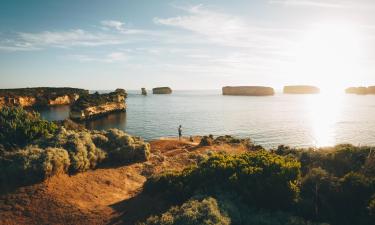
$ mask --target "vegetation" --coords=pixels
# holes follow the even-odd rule
[[[73,94],[84,95],[88,94],[88,91],[86,90],[74,88],[69,88],[65,87],[61,88],[41,87],[38,87],[34,88],[29,88],[7,89],[0,89],[0,96],[12,97],[23,96],[41,97],[42,96],[45,98],[50,98],[52,99],[58,96],[69,95]]]
[[[143,225],[169,225],[178,224],[201,225],[227,225],[231,224],[231,220],[227,215],[223,214],[219,208],[217,201],[213,198],[206,198],[200,201],[198,200],[191,200],[185,203],[179,207],[173,207],[163,214],[159,216],[150,217]]]
[[[27,144],[37,139],[42,138],[46,138],[50,136],[55,133],[57,129],[57,125],[51,122],[46,121],[41,119],[39,114],[34,112],[29,112],[19,107],[16,108],[4,107],[0,109],[0,144],[1,144],[8,148],[13,147],[23,147]]]
[[[203,136],[201,140],[199,145],[201,146],[205,146],[220,145],[227,144],[234,145],[232,144],[242,145],[250,149],[253,145],[253,144],[249,138],[242,139],[236,138],[230,135],[220,136],[216,138],[215,139],[213,135],[209,135],[207,136]]]
[[[79,98],[70,108],[74,111],[79,111],[86,108],[93,106],[96,106],[105,104],[109,102],[119,102],[124,100],[127,96],[126,91],[122,89],[118,89],[114,92],[113,92],[105,94],[98,94],[100,93],[96,92],[93,94],[85,95]]]
[[[211,194],[223,190],[230,190],[237,193],[250,205],[254,205],[268,209],[290,209],[297,199],[299,190],[298,185],[299,171],[300,165],[296,160],[280,156],[263,151],[257,152],[249,152],[241,155],[215,154],[199,163],[197,167],[189,168],[179,173],[167,173],[160,176],[149,179],[145,187],[147,191],[153,192],[161,190],[165,190],[170,193],[172,198],[182,201],[187,199],[198,193],[202,193]]]
[[[21,108],[2,108],[0,116],[0,138],[1,142],[0,149],[0,187],[10,184],[15,184],[20,185],[42,180],[57,174],[66,173],[73,173],[80,172],[95,168],[102,163],[106,162],[111,163],[122,164],[148,160],[150,153],[150,145],[139,138],[128,135],[122,131],[115,129],[104,131],[90,131],[74,125],[72,121],[61,123],[71,129],[67,129],[63,126],[59,127],[55,124],[40,119],[39,115],[35,113],[29,113]]]
[[[216,199],[218,203],[218,211],[230,219],[232,224],[316,224],[349,225],[353,224],[364,225],[375,224],[375,155],[374,148],[368,147],[357,147],[350,145],[339,145],[331,148],[313,149],[293,149],[285,146],[269,151],[251,151],[240,155],[214,154],[205,159],[195,167],[186,169],[181,172],[168,172],[158,176],[152,177],[146,182],[145,191],[150,194],[163,193],[171,203],[183,206],[187,203],[191,204],[196,195],[210,196]],[[173,222],[165,223],[163,218],[169,218],[172,222],[182,214],[175,207],[167,213],[157,217],[151,217],[147,222],[157,221],[161,224],[194,224],[195,215],[191,214],[191,218],[185,218],[184,222]],[[198,209],[194,212],[200,214],[204,212]],[[221,222],[212,224],[225,224],[225,219]]]

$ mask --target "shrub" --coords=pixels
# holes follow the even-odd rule
[[[248,148],[249,148],[254,145],[253,144],[250,139],[246,138],[244,139],[234,138],[234,137],[229,135],[221,136],[220,136],[216,138],[215,139],[213,135],[208,135],[210,136],[203,136],[200,142],[199,146],[211,146],[215,144],[217,145],[221,145],[226,144],[233,145],[237,144],[238,145],[242,145]]]
[[[70,160],[68,152],[66,150],[59,148],[47,148],[43,153],[43,165],[44,177],[50,177],[54,175],[67,173],[70,166]]]
[[[54,138],[46,140],[42,145],[61,148],[66,149],[69,153],[71,165],[69,170],[72,172],[80,172],[96,168],[96,166],[106,158],[106,153],[101,149],[96,146],[91,138],[91,134],[87,131],[81,131],[65,130],[63,127],[59,132]]]
[[[150,217],[143,225],[227,225],[231,224],[230,218],[221,211],[216,200],[216,199],[209,197],[202,200],[191,200],[187,202],[180,206],[173,207],[166,212],[159,216]]]
[[[66,150],[63,149],[53,148],[42,149],[36,146],[27,146],[26,148],[9,152],[2,152],[0,156],[0,168],[2,172],[0,174],[0,180],[3,186],[10,184],[20,184],[18,185],[26,184],[42,180],[46,178],[57,174],[64,173],[68,170],[70,163],[69,156]]]
[[[39,114],[35,112],[28,112],[20,107],[14,108],[6,107],[0,108],[0,143],[8,148],[18,146],[23,147],[35,140],[40,138],[44,138],[54,134],[57,129],[56,124],[41,119]]]
[[[248,205],[253,205],[260,208],[275,209],[283,209],[290,208],[295,202],[298,196],[299,190],[298,184],[300,164],[293,159],[279,156],[265,151],[250,152],[239,155],[215,154],[198,164],[196,168],[189,168],[179,173],[168,173],[149,179],[146,184],[145,190],[151,192],[155,191],[168,190],[172,197],[182,200],[191,197],[194,193],[201,192],[210,194],[214,193],[216,189],[233,191],[239,194]]]
[[[150,156],[150,145],[139,138],[131,136],[120,130],[116,129],[112,129],[99,133],[94,133],[94,141],[97,145],[106,150],[109,160],[113,162],[122,163],[140,161],[147,161]]]

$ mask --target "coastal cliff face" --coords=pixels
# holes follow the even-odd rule
[[[147,92],[145,88],[141,88],[141,91],[142,95],[146,96],[147,94]]]
[[[275,94],[274,89],[270,87],[256,86],[227,86],[222,88],[222,94],[225,95],[247,96],[268,96],[273,95]]]
[[[81,96],[89,94],[87,90],[71,88],[23,88],[19,89],[0,89],[0,108],[4,106],[18,106],[23,107],[42,106],[63,105],[67,105],[71,104],[77,100]]]
[[[102,94],[96,93],[84,96],[80,98],[71,106],[70,117],[71,119],[80,121],[94,119],[101,116],[116,112],[122,112],[126,111],[126,105],[125,101],[127,94],[125,90],[121,89],[115,89],[117,91],[106,94]]]
[[[169,87],[156,87],[158,88],[153,88],[153,90],[152,88],[153,94],[170,94],[172,93],[172,89]]]
[[[285,86],[283,92],[286,94],[316,94],[320,93],[320,89],[318,87],[305,85],[297,85],[295,86]]]
[[[375,94],[375,86],[370,86],[368,87],[350,87],[345,90],[346,93],[349,94],[366,95],[371,94]]]

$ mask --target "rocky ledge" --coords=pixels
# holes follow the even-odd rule
[[[0,108],[4,106],[19,106],[23,107],[42,106],[65,105],[71,104],[77,100],[80,96],[88,95],[88,90],[72,88],[57,88],[41,87],[36,88],[31,88],[9,89],[0,89]]]
[[[156,87],[158,88],[153,88],[153,90],[152,88],[153,94],[170,94],[172,93],[172,89],[169,87]]]
[[[316,94],[320,93],[320,89],[318,87],[306,85],[296,85],[294,86],[285,86],[283,92],[286,94]]]
[[[94,119],[111,113],[118,112],[122,112],[126,111],[126,105],[125,101],[127,94],[124,89],[116,89],[115,91],[110,93],[104,94],[100,94],[97,92],[93,94],[87,95],[80,98],[71,106],[70,117],[73,120],[80,121]]]
[[[345,90],[346,93],[349,94],[355,94],[362,95],[375,94],[375,86],[370,86],[368,87],[350,87]]]
[[[270,87],[256,86],[227,86],[222,88],[222,94],[225,95],[247,96],[268,96],[273,95],[275,94],[274,89]]]

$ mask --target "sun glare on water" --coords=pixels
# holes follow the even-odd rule
[[[313,143],[316,147],[331,146],[336,144],[335,136],[338,122],[341,116],[344,97],[344,89],[357,83],[356,77],[361,73],[360,59],[362,52],[361,39],[361,35],[356,26],[348,24],[339,24],[335,23],[329,24],[326,23],[315,26],[304,34],[302,43],[298,46],[296,63],[293,70],[295,79],[305,81],[306,83],[318,86],[321,90],[321,94],[308,96],[305,102],[309,114],[307,123],[311,126]]]

